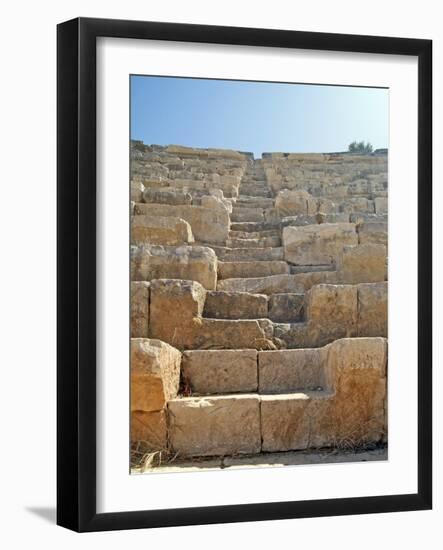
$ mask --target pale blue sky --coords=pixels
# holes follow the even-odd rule
[[[264,152],[280,151],[287,152],[329,152],[346,150],[351,141],[368,141],[376,148],[388,148],[388,123],[389,93],[388,89],[310,85],[163,77],[131,76],[131,138],[158,145],[177,144],[195,147],[227,148],[253,152],[257,158]]]

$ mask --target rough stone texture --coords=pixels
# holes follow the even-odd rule
[[[192,345],[194,338],[195,331],[199,329],[205,301],[206,292],[202,285],[195,281],[177,280],[170,280],[164,279],[152,281],[151,288],[150,327],[150,335],[176,346],[181,349],[187,345]]]
[[[206,319],[201,317],[203,310],[206,294],[202,286],[193,281],[169,280],[156,280],[151,283],[150,331],[151,337],[160,339],[180,349],[238,349],[242,348],[265,349],[273,349],[273,324],[268,320],[240,320]]]
[[[283,244],[285,251],[285,259],[290,262],[299,265],[316,265],[333,264],[345,245],[358,245],[358,236],[355,229],[355,225],[347,223],[329,224],[324,223],[314,226],[292,227],[285,227],[283,230]]]
[[[219,394],[223,393],[256,392],[258,387],[257,376],[257,350],[200,350],[198,351],[187,351],[183,353],[182,368],[182,375],[185,382],[193,393],[202,394]]]
[[[388,320],[388,286],[387,282],[380,282],[382,283],[362,284],[358,285],[358,335],[367,337],[374,336],[387,336]]]
[[[257,294],[217,291],[211,291],[207,293],[203,314],[203,317],[221,319],[253,319],[264,318],[268,316],[268,296],[261,294]]]
[[[323,391],[261,396],[262,451],[278,451],[304,449],[312,447],[355,445],[381,441],[385,435],[386,363],[387,354],[386,339],[374,338],[367,339],[354,338],[339,340],[327,346],[327,366],[330,385],[330,389]]]
[[[195,246],[186,246],[174,247],[147,245],[131,247],[131,280],[150,280],[163,278],[193,280],[198,282],[208,289],[215,289],[217,282],[217,259],[213,250],[207,247]]]
[[[333,378],[335,393],[332,410],[328,411],[328,416],[324,419],[317,432],[330,430],[330,434],[325,439],[331,444],[339,444],[349,440],[362,444],[371,441],[379,441],[383,438],[385,430],[386,367],[387,357],[387,344],[384,338],[354,338],[341,340],[330,345],[328,357],[328,367]],[[312,442],[318,447],[319,442],[314,438]]]
[[[335,339],[353,336],[357,335],[357,287],[344,285],[331,285],[321,284],[312,287],[307,294],[306,301],[309,335],[310,345],[321,346]]]
[[[289,267],[287,263],[283,261],[257,261],[244,262],[238,261],[236,262],[218,262],[218,275],[220,279],[256,277],[263,277],[281,274],[289,274]]]
[[[131,201],[138,202],[142,200],[144,189],[144,184],[139,181],[131,181],[130,195]]]
[[[142,281],[137,282],[131,282],[131,338],[147,338],[149,335],[149,315],[150,283]]]
[[[317,202],[308,192],[303,190],[293,191],[285,189],[278,193],[275,201],[275,205],[281,217],[282,216],[292,216],[302,214],[315,214],[317,211]]]
[[[169,420],[169,435],[173,452],[178,452],[180,456],[200,456],[250,454],[261,452],[260,421],[260,411],[259,396],[243,394],[233,396],[220,396],[176,399],[168,402]]]
[[[292,275],[285,274],[281,275],[275,275],[267,277],[249,278],[237,278],[221,280],[218,282],[217,289],[218,290],[268,294],[290,292],[300,293],[304,292],[304,286],[298,282],[297,275]]]
[[[312,446],[311,440],[315,427],[317,416],[324,417],[332,395],[328,392],[304,392],[275,395],[266,395],[261,397],[261,419],[262,451],[276,451],[299,450],[306,449]]]
[[[386,270],[386,259],[387,255],[385,246],[381,244],[368,244],[353,246],[347,246],[343,247],[343,251],[339,258],[338,262],[339,280],[344,283],[351,284],[367,282],[377,282],[385,280]]]
[[[160,396],[156,411],[134,410],[132,414],[132,440],[145,440],[154,452],[168,447],[171,454],[206,456],[338,446],[360,445],[386,440],[386,339],[377,337],[387,332],[387,284],[383,282],[386,276],[387,247],[387,155],[309,154],[272,153],[254,161],[250,153],[171,146],[167,147],[131,142],[131,215],[139,216],[133,227],[146,233],[135,240],[151,243],[133,248],[133,270],[131,331],[139,337],[160,338],[162,343],[183,351],[181,387],[188,398],[170,398],[158,391],[158,381],[141,388]],[[163,226],[152,218],[176,218],[195,238],[199,246],[177,246],[188,241],[170,221]],[[196,397],[196,393],[223,392],[214,397]],[[168,434],[164,422],[170,411]]]
[[[365,222],[358,226],[358,230],[359,244],[378,244],[382,245],[387,246],[388,242],[388,234],[387,236],[388,224],[385,222]]]
[[[259,372],[259,389],[260,393],[286,393],[303,390],[313,390],[324,389],[327,384],[326,362],[327,352],[326,348],[319,348],[317,349],[302,349],[259,352],[258,356]]]
[[[164,410],[158,411],[131,411],[131,441],[135,442],[139,441],[143,442],[143,449],[147,452],[151,451],[166,450],[167,446],[167,429],[166,414]]]
[[[176,396],[178,391],[180,371],[181,353],[176,349],[160,340],[141,338],[131,339],[131,410],[154,411],[162,409],[168,400]]]
[[[143,193],[143,201],[146,203],[153,203],[175,205],[190,205],[192,202],[192,195],[180,189],[168,188],[146,188]]]
[[[176,217],[186,220],[190,225],[195,239],[203,242],[224,244],[228,236],[230,220],[229,214],[226,210],[207,208],[201,206],[177,205],[155,204],[135,204],[135,213],[139,215],[172,217]]]
[[[133,217],[131,225],[131,231],[132,243],[137,244],[170,245],[180,245],[194,242],[191,227],[185,220],[173,217],[159,217],[137,215]]]
[[[383,197],[378,197],[374,199],[375,207],[375,212],[378,214],[387,214],[388,212],[388,199]]]
[[[279,322],[298,322],[302,320],[304,316],[304,294],[290,293],[283,293],[281,294],[274,294],[269,297],[269,318],[274,321]]]

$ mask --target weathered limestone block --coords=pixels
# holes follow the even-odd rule
[[[315,214],[317,211],[317,202],[306,190],[296,190],[282,189],[278,194],[275,200],[275,206],[281,217],[282,216],[307,215]]]
[[[388,212],[388,198],[378,197],[374,199],[375,207],[375,212],[378,214],[387,214]]]
[[[326,367],[327,351],[326,347],[314,349],[301,349],[270,351],[263,351],[258,353],[259,377],[259,393],[286,393],[303,390],[312,390],[325,389],[328,382]]]
[[[154,176],[151,177],[143,177],[142,176],[141,181],[143,184],[144,188],[163,188],[169,186],[169,179],[161,176],[153,177]],[[139,200],[135,201],[138,202],[142,202],[142,195]]]
[[[306,338],[306,345],[314,347],[322,346],[332,341],[340,338],[357,336],[357,290],[356,286],[320,284],[312,287],[306,296],[306,316],[308,320],[308,324]]]
[[[214,394],[248,392],[256,392],[258,384],[257,379],[257,350],[198,350],[184,352],[182,363],[182,374],[184,381],[193,393],[202,394]]]
[[[190,205],[192,201],[192,197],[190,193],[185,192],[181,189],[165,188],[146,188],[143,193],[143,201],[146,203],[153,203],[175,205]]]
[[[212,208],[206,208],[202,206],[146,204],[141,203],[135,205],[135,213],[140,215],[155,216],[178,217],[183,219],[188,222],[191,226],[194,237],[199,241],[211,243],[225,243],[228,236],[230,220],[229,213],[225,210],[216,210]]]
[[[304,316],[304,294],[298,293],[280,293],[278,294],[274,294],[269,297],[269,303],[268,307],[269,311],[268,316],[272,321],[281,322],[300,322]]]
[[[358,335],[367,337],[376,336],[387,336],[388,322],[388,305],[387,301],[388,295],[388,282],[378,282],[380,283],[359,284],[357,288],[358,296]]]
[[[379,244],[387,246],[388,242],[388,224],[385,222],[364,222],[357,227],[360,245],[365,244]]]
[[[206,195],[201,198],[201,205],[206,208],[211,208],[217,210],[227,211],[228,213],[232,213],[232,206],[231,202],[226,199],[211,195]]]
[[[262,451],[274,451],[297,450],[327,446],[346,447],[380,441],[385,437],[386,423],[386,367],[387,355],[386,340],[382,338],[350,338],[336,341],[322,349],[328,359],[323,361],[327,374],[326,382],[328,389],[321,391],[261,396]]]
[[[216,291],[211,291],[206,293],[206,299],[203,314],[205,318],[228,319],[249,319],[266,318],[268,315],[268,297],[263,294],[255,294],[234,292]]]
[[[198,456],[251,454],[260,452],[261,446],[259,396],[241,394],[233,396],[220,396],[176,399],[168,402],[169,420],[169,436],[173,452],[178,452],[180,456]]]
[[[231,216],[231,220],[234,222],[247,222],[254,221],[259,222],[264,220],[264,214],[262,209],[243,207],[234,207]]]
[[[201,325],[201,317],[204,307],[206,292],[202,285],[195,281],[189,280],[160,279],[151,282],[150,319],[150,335],[171,344],[181,349],[187,345],[191,347],[195,337],[195,333]]]
[[[340,282],[350,284],[366,282],[377,282],[385,280],[386,270],[386,260],[387,254],[385,245],[368,243],[355,246],[345,246],[338,260],[337,265]]]
[[[154,339],[136,338],[131,340],[131,410],[154,411],[162,409],[169,400],[177,395],[179,385],[181,354],[178,350],[164,342]]]
[[[274,349],[273,338],[273,323],[267,319],[253,320],[233,320],[201,318],[205,300],[205,291],[202,286],[193,281],[167,280],[156,280],[151,283],[150,336],[160,339],[180,349]]]
[[[135,244],[174,245],[186,244],[194,242],[191,227],[185,220],[174,217],[161,217],[137,215],[132,218],[131,228],[132,242]]]
[[[349,221],[350,215],[346,213],[325,213],[319,212],[316,217],[317,223],[348,223]]]
[[[322,432],[322,425],[331,433],[327,439],[335,445],[347,442],[362,443],[379,441],[383,438],[385,430],[386,367],[387,359],[387,341],[383,338],[350,338],[336,341],[329,346],[328,361],[328,368],[333,378],[335,393],[332,409],[328,413],[329,417],[324,418],[318,429],[313,432],[317,434]],[[319,436],[320,442],[314,437],[312,443],[317,444],[326,439]]]
[[[261,396],[261,419],[262,451],[269,452],[296,450],[301,450],[321,445],[313,445],[312,440],[316,431],[317,417],[324,418],[331,399],[330,392],[320,392],[308,392]]]
[[[192,341],[184,342],[183,349],[276,349],[272,340],[273,336],[273,326],[271,321],[267,319],[252,320],[244,319],[236,320],[214,319],[209,319],[203,318],[200,325],[195,329]]]
[[[144,186],[142,182],[136,180],[132,180],[131,183],[131,191],[130,195],[131,201],[137,202],[141,202],[143,195],[144,190]]]
[[[361,212],[374,213],[374,203],[373,201],[363,197],[357,197],[348,199],[340,203],[340,211],[348,213]]]
[[[199,282],[207,289],[215,289],[217,281],[217,258],[213,250],[207,247],[195,246],[186,246],[172,247],[148,245],[131,247],[131,280],[149,280],[165,278],[191,280]]]
[[[131,338],[147,338],[149,334],[149,310],[150,288],[150,283],[143,281],[138,281],[134,282],[131,282]]]
[[[144,451],[158,451],[167,449],[167,428],[166,415],[164,410],[157,411],[131,411],[131,441],[136,442],[138,441],[143,442],[143,447]]]
[[[311,321],[328,323],[330,322],[342,324],[351,322],[355,325],[357,318],[357,287],[349,285],[338,285],[320,284],[312,287],[307,294],[307,315]]]
[[[275,275],[267,277],[247,278],[236,278],[220,280],[217,286],[217,290],[235,292],[247,292],[253,294],[267,294],[291,292],[296,293],[304,293],[304,286],[298,280],[298,275],[292,275],[284,274],[282,275]]]
[[[269,295],[281,293],[303,293],[308,290],[314,285],[322,283],[326,283],[333,284],[337,282],[337,273],[334,271],[320,271],[316,272],[292,274],[273,275],[265,277],[245,278],[234,278],[218,280],[217,290],[235,292],[248,292],[254,294],[264,294]]]
[[[345,245],[358,245],[358,237],[354,224],[346,223],[339,223],[335,224],[321,224],[313,226],[295,227],[285,227],[283,230],[283,244],[285,251],[285,257],[286,261],[299,265],[312,265],[333,264]]]
[[[239,261],[235,262],[218,262],[218,275],[220,279],[224,279],[240,277],[263,277],[281,274],[288,274],[290,270],[288,264],[283,261],[246,261],[244,262]]]

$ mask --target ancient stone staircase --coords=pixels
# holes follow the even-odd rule
[[[248,155],[232,151],[191,149],[177,146],[164,148],[132,143],[132,308],[131,312],[132,338],[131,379],[132,441],[142,441],[154,451],[169,452],[182,457],[225,455],[339,446],[345,441],[358,445],[386,439],[385,407],[387,350],[386,213],[385,158],[282,154],[253,161]]]

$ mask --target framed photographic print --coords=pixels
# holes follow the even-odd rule
[[[58,25],[58,524],[77,531],[91,531],[429,509],[432,505],[432,314],[432,208],[431,41],[425,40],[258,29],[79,18]]]

